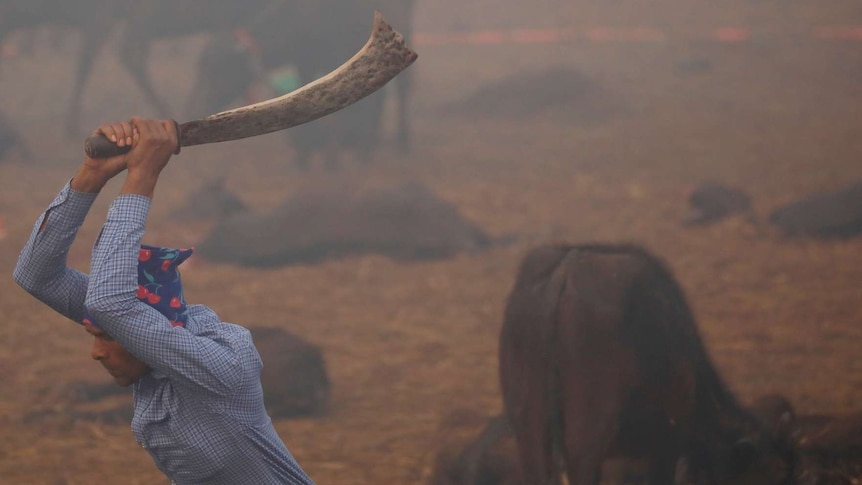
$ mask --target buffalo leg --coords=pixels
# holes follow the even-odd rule
[[[530,345],[524,343],[519,334],[524,327],[533,327],[522,322],[504,330],[504,336],[501,340],[501,354],[500,369],[505,411],[514,433],[525,480],[527,484],[545,485],[552,482],[556,468],[553,459],[553,419],[551,400],[548,391],[549,370],[542,354],[537,355],[528,351]],[[530,337],[536,337],[535,331]]]
[[[620,413],[620,404],[623,398],[622,394],[605,380],[606,385],[585,376],[579,376],[591,381],[588,385],[582,385],[570,377],[566,378],[566,388],[561,390],[561,404],[563,441],[563,449],[569,485],[592,485],[600,483],[601,469],[610,445],[617,434],[617,418]]]
[[[78,64],[76,68],[74,81],[65,126],[67,136],[73,137],[77,135],[79,121],[84,88],[97,53],[107,37],[109,30],[103,28],[97,25],[92,28],[83,30],[83,36],[82,49]]]
[[[673,450],[665,449],[658,450],[653,459],[650,468],[648,481],[649,485],[671,485],[675,484],[676,466],[678,459],[678,454]]]
[[[121,50],[121,59],[124,65],[144,95],[146,99],[155,109],[159,116],[170,117],[170,111],[164,102],[156,93],[147,69],[147,60],[149,56],[149,49],[150,43],[144,40],[142,36],[133,35],[129,35],[124,38]]]
[[[543,485],[555,483],[557,474],[552,452],[553,446],[551,425],[548,421],[549,413],[548,409],[549,403],[545,398],[532,398],[517,418],[510,417],[514,430],[525,478],[525,483]],[[523,386],[528,387],[538,384],[524,382]],[[537,397],[537,393],[532,395]]]
[[[2,66],[3,52],[3,48],[4,42],[7,37],[8,31],[7,27],[3,25],[2,21],[2,17],[0,17],[0,66]]]
[[[340,164],[341,145],[336,140],[330,139],[326,146],[324,147],[323,151],[324,165],[327,170],[331,171],[335,171],[339,168]]]
[[[36,29],[32,29],[32,30],[19,33],[19,40],[18,44],[20,53],[26,56],[31,56],[35,55],[38,33]]]
[[[373,162],[374,158],[374,152],[373,147],[367,144],[363,144],[356,148],[356,158],[359,164],[364,166],[369,165]]]
[[[396,80],[395,89],[396,87],[396,99],[397,103],[396,110],[397,115],[396,124],[396,139],[397,147],[402,153],[406,153],[410,151],[410,139],[411,129],[408,111],[408,107],[411,78],[411,72],[403,72]]]
[[[558,300],[554,354],[556,358],[557,366],[554,384],[557,393],[562,424],[562,440],[569,485],[592,485],[598,483],[602,466],[612,445],[620,435],[620,417],[624,414],[638,370],[632,352],[618,339],[607,336],[622,334],[624,314],[619,305],[613,304],[615,295],[619,293],[614,282],[592,277],[597,273],[591,267],[580,265],[578,271],[570,273]]]
[[[295,151],[296,157],[295,163],[297,167],[301,172],[305,172],[309,170],[311,162],[312,154],[309,149],[298,149]]]

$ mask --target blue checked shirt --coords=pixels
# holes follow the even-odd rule
[[[90,276],[66,266],[68,251],[97,194],[79,193],[67,184],[38,220],[20,256],[13,276],[25,290],[61,314],[78,323],[82,321],[84,304],[107,333],[152,369],[133,385],[134,407],[132,430],[138,443],[149,452],[159,469],[177,484],[314,484],[294,459],[277,434],[264,407],[260,375],[262,364],[249,332],[241,326],[221,322],[213,311],[203,305],[189,305],[189,319],[186,327],[172,327],[164,315],[136,299],[138,252],[151,202],[149,198],[136,195],[121,195],[111,205],[105,225],[94,248]]]

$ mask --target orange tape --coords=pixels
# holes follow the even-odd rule
[[[748,41],[750,38],[750,33],[748,29],[735,27],[724,27],[714,30],[712,37],[716,40],[725,43],[736,43]]]
[[[436,33],[421,32],[415,34],[412,42],[419,46],[468,45],[537,44],[548,44],[584,40],[593,43],[627,42],[636,43],[653,43],[668,40],[668,35],[661,30],[645,27],[622,28],[612,27],[593,27],[580,30],[572,29],[533,29],[487,30],[468,32]],[[830,26],[814,29],[811,33],[812,38],[852,41],[862,41],[862,26]],[[728,27],[717,28],[707,33],[706,38],[717,42],[730,44],[749,42],[753,35],[750,29],[742,27]]]
[[[822,27],[815,30],[815,37],[822,39],[857,41],[862,41],[862,26],[849,27],[845,26],[830,26],[826,27]]]

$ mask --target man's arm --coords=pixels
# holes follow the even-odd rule
[[[13,275],[16,282],[29,293],[59,313],[80,324],[83,317],[83,304],[88,283],[88,275],[67,267],[68,252],[85,218],[102,187],[113,175],[113,170],[105,170],[106,162],[89,163],[85,161],[70,182],[66,184],[45,212],[37,219],[30,236],[19,256]]]
[[[132,354],[152,368],[186,385],[218,395],[230,395],[241,377],[240,357],[233,347],[209,338],[196,336],[182,327],[172,327],[166,317],[137,298],[137,269],[140,244],[158,177],[176,147],[176,137],[172,127],[154,121],[135,118],[135,122],[141,134],[140,145],[135,145],[129,154],[128,173],[119,197],[113,202],[93,254],[91,272],[86,302],[87,308],[102,328]]]

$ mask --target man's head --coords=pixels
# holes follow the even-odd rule
[[[171,327],[183,327],[187,324],[188,314],[187,306],[183,295],[182,286],[178,266],[193,254],[193,249],[172,249],[145,245],[141,245],[138,257],[138,286],[136,294],[138,300],[152,307],[165,317],[164,324]],[[91,354],[94,360],[99,360],[120,386],[127,386],[132,384],[149,371],[149,367],[130,352],[119,342],[113,339],[85,307],[84,310],[83,327],[95,338]]]
[[[101,363],[119,386],[126,387],[134,383],[151,370],[148,366],[129,352],[118,342],[114,340],[103,330],[86,322],[84,326],[87,332],[94,337],[91,353],[91,357]]]

